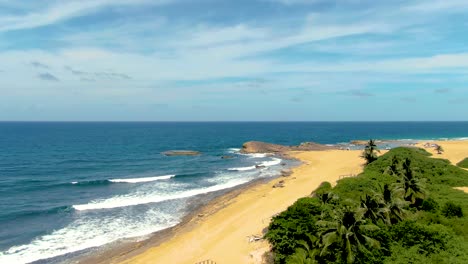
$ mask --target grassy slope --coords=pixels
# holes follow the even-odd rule
[[[357,206],[362,196],[367,193],[371,193],[380,189],[383,184],[387,183],[391,184],[396,182],[396,177],[384,174],[391,162],[394,155],[401,159],[410,158],[412,162],[412,167],[417,177],[425,181],[425,187],[429,193],[429,197],[436,201],[440,208],[449,201],[462,206],[464,214],[462,218],[447,218],[442,215],[439,209],[432,212],[420,211],[413,209],[407,219],[413,221],[424,228],[432,228],[441,234],[451,234],[444,236],[451,239],[444,244],[445,249],[433,254],[420,254],[422,249],[417,246],[405,246],[404,242],[395,242],[392,247],[390,256],[385,257],[384,263],[464,263],[468,262],[468,246],[468,194],[452,188],[460,186],[468,186],[468,171],[452,166],[448,160],[428,158],[431,154],[421,149],[407,148],[397,148],[390,151],[366,167],[362,174],[353,178],[347,178],[340,180],[332,192],[340,197],[337,208],[347,206]],[[272,233],[278,234],[284,231],[280,225],[275,226],[276,220],[274,219],[267,235],[275,250],[275,238]],[[289,209],[275,218],[287,222],[290,217],[284,213],[292,213]],[[283,255],[279,254],[283,259],[277,262],[282,263],[289,253],[283,251]],[[294,217],[296,222],[300,221],[301,215],[296,213]],[[290,222],[287,229],[294,230],[294,223]],[[316,213],[314,217],[307,216],[309,221],[320,216]],[[315,211],[319,203],[312,202]],[[297,210],[297,203],[291,207]],[[383,263],[381,259],[373,263]],[[301,204],[307,201],[301,200]],[[307,198],[312,200],[318,198]]]
[[[468,168],[468,158],[465,158],[465,159],[461,161],[458,163],[457,162],[457,166],[464,168]]]

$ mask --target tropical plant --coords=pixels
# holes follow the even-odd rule
[[[370,231],[375,231],[379,229],[376,225],[368,223],[367,222],[364,217],[365,209],[360,208],[355,211],[351,211],[348,207],[344,212],[336,216],[333,221],[327,221],[321,220],[316,223],[324,229],[320,234],[320,257],[330,253],[333,254],[336,252],[329,252],[330,246],[335,245],[340,251],[340,256],[342,261],[348,263],[354,263],[356,254],[360,252],[369,252],[368,248],[376,248],[380,247],[380,243],[376,240],[364,234]]]
[[[436,150],[438,154],[442,154],[444,152],[444,148],[443,150],[442,146],[438,145],[435,147],[435,151]]]
[[[377,160],[378,156],[377,153],[381,152],[380,151],[375,143],[375,140],[371,139],[370,139],[366,145],[361,157],[366,160],[366,165],[370,164],[371,163],[376,160]]]
[[[388,167],[386,171],[387,174],[392,175],[398,175],[400,172],[400,162],[397,156],[396,155],[392,157],[391,163]]]
[[[403,196],[401,191],[397,188],[391,189],[389,184],[385,184],[382,191],[383,195],[383,200],[385,204],[386,209],[384,212],[385,218],[385,222],[388,226],[399,222],[403,220],[406,213],[404,208],[408,203],[402,199]]]
[[[398,188],[403,191],[405,200],[409,202],[414,205],[417,200],[421,200],[425,198],[426,192],[421,181],[415,176],[411,167],[411,160],[407,157],[403,163],[403,171],[400,176],[400,179],[398,180],[399,186]]]
[[[371,220],[373,223],[377,223],[380,219],[381,220],[385,222],[387,213],[387,210],[386,205],[383,199],[382,194],[378,193],[376,193],[372,195],[367,194],[363,197],[361,198],[360,207],[364,209],[365,209],[364,216],[364,218]]]
[[[302,240],[297,243],[299,247],[297,248],[296,249],[295,253],[286,259],[286,263],[291,264],[315,264],[319,262],[314,258],[321,252],[319,250],[317,237],[314,236],[310,234],[307,234],[308,241]]]

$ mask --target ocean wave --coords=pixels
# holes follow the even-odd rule
[[[238,154],[239,153],[241,149],[239,148],[230,148],[229,147],[228,152],[234,154]]]
[[[177,175],[166,175],[164,176],[147,177],[139,178],[120,179],[111,179],[108,181],[115,183],[136,183],[149,182],[161,180],[166,180],[174,177]]]
[[[83,250],[104,245],[111,242],[124,238],[128,238],[141,237],[152,233],[176,225],[180,220],[180,215],[169,214],[156,209],[152,209],[147,211],[135,218],[130,214],[120,214],[113,216],[102,218],[91,216],[86,216],[76,220],[63,228],[56,230],[49,234],[38,237],[28,244],[14,246],[0,253],[0,263],[29,263],[41,260],[48,259]],[[48,263],[47,261],[42,263]]]
[[[143,204],[156,203],[171,200],[181,199],[222,190],[234,187],[245,183],[249,181],[248,179],[235,179],[222,184],[201,188],[191,190],[183,191],[177,193],[167,194],[157,194],[153,193],[149,194],[145,193],[141,194],[137,193],[130,195],[125,195],[113,197],[108,199],[100,200],[93,201],[87,204],[73,205],[73,208],[78,211],[91,210],[108,209],[122,207],[133,206]]]
[[[70,182],[70,184],[78,186],[94,186],[107,185],[112,183],[108,180],[92,180],[90,181],[74,181]]]
[[[276,158],[272,158],[272,160],[270,161],[265,161],[260,163],[260,166],[263,166],[268,167],[277,165],[281,164],[282,160],[283,159]]]
[[[105,185],[113,183],[140,183],[157,181],[162,180],[166,180],[174,177],[177,175],[163,175],[165,176],[144,177],[140,178],[116,179],[96,180],[90,181],[81,181],[83,182],[76,181],[70,182],[71,184],[80,186]]]
[[[268,156],[270,154],[264,153],[251,153],[249,154],[244,154],[242,155],[248,156],[252,158],[264,158]]]
[[[226,170],[233,171],[245,171],[252,170],[256,169],[256,166],[251,166],[247,167],[243,167],[233,168],[229,168]]]
[[[10,220],[15,219],[17,220],[21,218],[25,218],[39,216],[48,215],[52,215],[61,213],[65,213],[73,210],[71,206],[57,206],[59,207],[55,207],[39,210],[24,210],[12,213],[7,216],[2,217],[1,220]]]

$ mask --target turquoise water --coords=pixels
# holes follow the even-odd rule
[[[5,122],[0,124],[0,263],[50,262],[51,257],[60,262],[60,256],[106,244],[121,238],[140,237],[174,225],[198,203],[204,202],[218,192],[258,179],[276,176],[282,168],[282,160],[264,155],[241,155],[237,151],[245,141],[256,140],[290,145],[308,141],[332,144],[358,139],[378,138],[383,139],[431,139],[468,137],[468,122],[400,122],[366,123],[362,122],[232,123],[49,123]],[[202,155],[194,157],[165,157],[161,152],[175,149],[185,149],[201,151]],[[263,170],[255,169],[255,165],[267,165]],[[233,159],[220,159],[224,155],[233,155]]]

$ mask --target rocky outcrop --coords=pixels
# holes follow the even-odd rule
[[[337,147],[332,146],[328,146],[312,142],[306,142],[302,143],[298,146],[287,146],[281,145],[262,142],[256,141],[253,141],[244,143],[240,153],[276,153],[274,154],[283,153],[289,151],[304,151],[323,150],[336,149]]]
[[[194,156],[201,155],[201,152],[189,150],[170,150],[172,151],[167,151],[162,153],[163,155],[168,156]]]
[[[288,151],[288,147],[286,146],[268,143],[255,141],[250,141],[252,142],[247,142],[243,144],[241,151],[241,153],[276,153]]]
[[[292,172],[289,168],[288,170],[281,170],[281,176],[284,177],[288,177],[293,174],[292,173]]]

